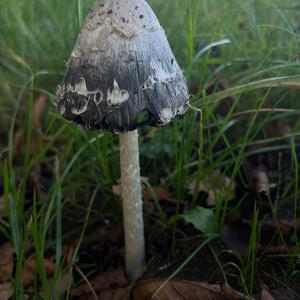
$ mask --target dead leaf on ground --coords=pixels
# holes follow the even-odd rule
[[[26,260],[23,266],[21,274],[21,278],[24,286],[29,286],[34,283],[35,277],[38,270],[37,264],[36,260],[30,259],[31,260]],[[44,266],[48,277],[52,277],[54,275],[55,269],[55,264],[52,260],[48,259],[44,259]]]
[[[202,300],[243,300],[245,299],[244,295],[236,291],[226,284],[211,284],[203,282],[197,282],[181,280],[172,280],[163,286],[165,279],[156,279],[143,282],[139,284],[133,289],[132,294],[132,300],[146,300],[150,299],[161,300],[173,300],[177,299]]]
[[[269,291],[266,286],[263,285],[262,288],[259,298],[259,300],[275,300],[274,298]]]
[[[11,283],[2,283],[4,284],[0,284],[0,299],[3,300],[8,300],[12,297],[13,293],[13,287]]]
[[[0,283],[9,281],[13,271],[14,263],[14,257],[13,259],[14,253],[14,249],[11,243],[7,243],[1,246],[0,247]]]
[[[129,288],[123,287],[125,288],[119,287],[115,288],[113,288],[101,291],[97,296],[99,300],[128,300],[130,299],[129,290],[130,292]],[[81,297],[80,300],[94,300],[94,297],[90,295],[89,297]]]
[[[127,289],[128,283],[124,275],[124,270],[120,268],[120,269],[110,271],[101,273],[90,281],[90,285],[88,283],[83,284],[77,288],[73,289],[71,293],[72,297],[80,297],[80,299],[94,299],[92,295],[91,287],[89,286],[91,285],[97,294],[99,298],[105,300],[124,299],[128,299],[127,294],[128,294]],[[120,298],[120,296],[124,296],[124,298]]]
[[[143,187],[143,197],[145,201],[148,201],[153,200],[153,196],[154,196],[159,200],[167,200],[172,199],[172,196],[169,190],[163,187],[156,186],[158,187],[152,187],[152,191],[148,188],[147,187]]]
[[[209,206],[215,206],[218,196],[221,195],[226,198],[230,200],[234,199],[236,197],[235,190],[235,183],[228,177],[221,173],[220,169],[212,171],[212,174],[203,179],[199,184],[198,191],[200,192],[204,192],[208,193],[207,204]],[[194,195],[197,183],[197,179],[193,179],[188,186],[189,193]]]
[[[292,289],[288,287],[281,287],[283,288],[272,289],[271,292],[272,296],[277,300],[298,300],[300,299],[300,295],[298,294]]]

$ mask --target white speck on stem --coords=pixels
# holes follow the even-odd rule
[[[141,183],[139,161],[138,138],[137,130],[131,132],[120,134],[120,157],[122,190],[123,210],[124,224],[125,240],[126,272],[128,279],[134,281],[142,275],[145,267],[145,248],[144,231],[142,202]]]

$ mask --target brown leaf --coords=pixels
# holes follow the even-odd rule
[[[259,300],[275,300],[274,298],[265,286],[263,286],[261,292]]]
[[[13,244],[7,243],[1,246],[0,247],[0,283],[9,281],[13,271],[14,263],[14,258],[13,260],[14,253],[14,249],[12,245]]]
[[[8,300],[12,297],[13,293],[13,287],[11,283],[2,283],[4,284],[0,284],[0,299],[3,300]]]
[[[272,295],[273,295],[274,299],[279,300],[298,300],[300,299],[300,295],[298,294],[292,289],[288,287],[281,287],[283,288],[278,288],[271,291]]]
[[[215,206],[218,195],[222,195],[231,200],[236,197],[235,190],[235,183],[228,177],[221,173],[219,169],[213,171],[211,175],[207,176],[203,181],[199,182],[199,189],[198,187],[199,192],[204,192],[208,193],[207,206]],[[188,186],[189,194],[193,194],[196,188],[197,180],[193,179],[191,183]]]
[[[129,300],[130,298],[129,292],[129,288],[123,287],[118,287],[109,289],[105,290],[103,290],[97,294],[97,299],[102,300]],[[96,300],[94,299],[96,298],[91,295],[87,296],[82,296],[78,299],[83,300]]]
[[[23,283],[25,287],[30,285],[34,283],[35,276],[38,270],[36,260],[30,259],[31,260],[26,260],[23,266],[21,274],[21,278]],[[47,276],[51,277],[54,275],[55,269],[55,265],[53,261],[49,259],[45,259],[44,261],[44,265],[47,275]]]
[[[122,291],[126,295],[126,288],[128,283],[124,276],[124,269],[118,269],[107,272],[102,273],[90,281],[90,283],[95,291],[99,295],[99,299],[118,299],[117,296],[120,296]],[[82,297],[86,297],[92,294],[89,284],[85,283],[75,289],[73,289],[71,293],[72,297]],[[81,299],[87,299],[83,298]]]
[[[203,282],[196,282],[180,280],[172,280],[163,286],[165,279],[156,279],[143,282],[139,284],[133,289],[132,294],[132,300],[139,300],[141,299],[146,300],[150,299],[163,300],[174,300],[178,299],[201,300],[243,300],[245,299],[244,295],[232,289],[229,285],[225,284],[210,284]]]
[[[41,94],[35,99],[33,107],[33,123],[36,128],[40,128],[41,126],[41,118],[43,113],[47,106],[48,100],[47,96],[43,94]]]
[[[153,200],[153,196],[154,196],[159,200],[167,200],[172,198],[172,196],[169,190],[165,188],[161,187],[154,187],[153,186],[152,191],[148,188],[144,186],[142,191],[144,200],[147,201]]]

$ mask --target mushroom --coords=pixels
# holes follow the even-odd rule
[[[106,130],[119,134],[120,146],[121,187],[122,193],[125,238],[126,274],[129,280],[135,280],[143,273],[145,265],[145,249],[143,217],[137,128],[147,125],[156,126],[162,126],[168,124],[174,117],[182,115],[188,110],[189,96],[185,79],[174,57],[164,32],[150,6],[143,0],[97,0],[86,18],[68,63],[67,70],[62,83],[57,89],[57,107],[60,114],[67,119],[83,125],[88,129]]]

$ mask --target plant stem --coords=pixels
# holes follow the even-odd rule
[[[120,134],[120,155],[121,177],[123,208],[124,229],[125,237],[126,275],[130,281],[133,281],[142,275],[145,265],[145,246],[144,231],[143,214],[142,199],[141,184],[139,160],[138,135],[137,130],[131,132]]]

